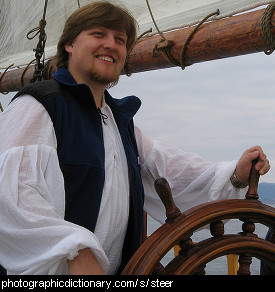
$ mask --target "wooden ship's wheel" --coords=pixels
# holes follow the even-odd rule
[[[181,213],[174,203],[168,182],[164,179],[160,179],[155,182],[155,187],[157,192],[165,205],[167,219],[165,223],[143,242],[141,246],[131,259],[121,274],[128,275],[182,275],[205,274],[205,268],[207,263],[224,255],[235,254],[239,255],[239,267],[238,274],[250,274],[250,266],[253,256],[266,262],[275,270],[275,234],[273,233],[269,241],[260,238],[254,233],[255,229],[255,223],[260,223],[274,230],[275,224],[275,208],[264,204],[259,201],[257,192],[259,176],[253,166],[250,176],[250,181],[248,190],[245,199],[237,199],[218,201],[203,204]],[[243,221],[242,230],[239,234],[224,234],[224,224],[222,220],[228,219],[238,219]],[[195,231],[209,224],[212,237],[197,243],[193,243],[191,237]],[[181,249],[178,255],[164,267],[160,262],[163,258],[175,245],[179,245]]]

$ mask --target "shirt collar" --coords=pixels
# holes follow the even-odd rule
[[[105,95],[104,93],[102,101],[102,105],[101,109],[107,108],[106,107],[107,105],[105,99]]]

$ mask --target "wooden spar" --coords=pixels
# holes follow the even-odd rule
[[[32,66],[29,66],[29,67],[23,75],[23,73],[25,69],[26,68],[22,68],[9,71],[5,73],[0,84],[0,91],[3,92],[10,92],[17,91],[24,85],[28,84],[32,78],[35,68],[32,64]],[[23,84],[21,84],[21,77],[23,76]],[[0,77],[1,79],[1,74]]]
[[[202,25],[193,37],[190,42],[185,53],[185,65],[191,65],[195,63],[254,53],[258,52],[262,52],[268,49],[262,33],[261,25],[261,21],[264,9],[215,21]],[[162,39],[159,35],[154,37],[143,39],[137,43],[129,57],[128,68],[129,72],[133,73],[151,70],[162,69],[175,66],[160,52],[156,52],[156,57],[152,57],[152,52],[156,43]],[[170,51],[173,58],[179,61],[182,53],[182,49],[189,35],[195,27],[191,27],[166,33],[165,36],[168,40],[172,40],[174,44]],[[272,20],[272,33],[275,34],[275,13],[273,13]]]
[[[201,62],[266,51],[269,49],[263,37],[261,26],[261,21],[264,9],[261,10],[255,11],[207,23],[201,26],[195,34],[188,45],[185,55],[185,65],[190,65]],[[128,64],[128,73],[134,73],[167,68],[175,66],[166,57],[161,51],[157,51],[153,57],[153,52],[155,45],[162,39],[159,35],[142,38],[134,47],[129,57]],[[193,31],[194,27],[190,27],[165,33],[165,37],[169,40],[173,41],[173,45],[170,50],[172,57],[179,62],[183,47],[189,35]],[[17,91],[22,87],[21,82],[21,78],[24,68],[8,71],[3,77],[0,84],[0,91],[5,92]],[[23,84],[29,83],[32,77],[34,70],[34,66],[30,66],[23,75]],[[271,29],[273,34],[275,34],[275,13],[273,13],[271,21]]]

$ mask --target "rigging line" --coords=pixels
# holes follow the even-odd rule
[[[164,35],[160,30],[154,18],[151,7],[150,8],[149,0],[146,0],[147,5],[153,22],[158,32],[161,37],[162,38],[158,44],[156,44],[153,50],[153,56],[155,56],[155,51],[159,50],[163,52],[166,57],[173,65],[178,66],[179,66],[184,70],[186,66],[184,63],[185,52],[189,43],[194,35],[203,23],[207,21],[210,17],[215,15],[219,15],[220,12],[218,8],[215,12],[214,12],[206,16],[195,28],[189,36],[186,41],[184,46],[183,47],[181,57],[179,62],[173,58],[173,57],[170,50],[173,45],[173,41],[169,40],[166,39]]]
[[[134,43],[136,43],[143,37],[147,34],[150,33],[152,33],[152,28],[150,28],[150,29],[144,32],[140,35],[138,36],[136,42]]]
[[[154,18],[150,5],[148,0],[146,0],[147,6],[150,13],[151,17],[156,29],[157,29],[157,30],[159,34],[162,38],[164,40],[166,40],[165,36],[163,34],[159,29],[157,24]]]
[[[45,31],[46,23],[47,25],[46,19],[46,15],[48,3],[48,0],[45,0],[43,14],[43,16],[39,23],[39,26],[35,28],[28,32],[27,37],[30,40],[34,38],[39,34],[39,40],[36,49],[34,49],[36,61],[35,69],[33,77],[31,81],[31,82],[35,82],[36,80],[40,81],[44,78],[45,80],[45,75],[43,71],[44,65],[44,59],[41,64],[41,59],[44,54],[45,44],[46,44],[47,36]]]
[[[49,0],[45,0],[44,10],[43,14],[43,18],[45,21],[47,9],[48,1]]]
[[[36,61],[36,59],[32,59],[34,60],[30,61],[28,65],[26,66],[21,75],[21,79],[20,77],[21,81],[21,87],[24,87],[25,83],[24,85],[24,76],[28,69],[29,69],[30,65]]]
[[[43,12],[43,16],[41,20],[40,21],[39,26],[34,28],[27,33],[27,38],[30,40],[34,39],[40,32],[41,34],[41,29],[43,29],[43,24],[47,21],[45,20],[46,18],[46,13],[48,4],[48,0],[45,0],[44,8]],[[32,35],[30,34],[34,33],[36,34]]]
[[[129,71],[128,66],[128,61],[130,53],[128,53],[127,58],[125,62],[124,68],[124,72],[127,77],[129,77],[133,74]],[[139,36],[137,38],[133,46],[134,48],[134,46],[141,38],[147,34],[152,32],[152,28],[150,28],[150,29],[146,31]]]
[[[153,58],[155,55],[155,51],[159,51],[158,50],[162,51],[168,60],[173,64],[177,66],[181,65],[173,58],[171,54],[170,49],[173,45],[173,42],[169,40],[167,40],[163,33],[160,30],[156,22],[154,17],[148,0],[146,0],[147,6],[151,16],[153,22],[158,32],[162,39],[161,39],[159,43],[155,44],[155,46],[153,50]]]
[[[180,63],[182,70],[184,70],[186,66],[184,63],[185,54],[187,47],[189,44],[194,35],[204,22],[205,23],[210,17],[221,14],[220,13],[220,11],[218,8],[215,12],[211,13],[204,18],[195,28],[188,37],[183,47],[181,55]]]

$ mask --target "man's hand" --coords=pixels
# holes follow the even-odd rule
[[[252,165],[252,161],[256,159],[258,159],[258,161],[255,165],[255,169],[259,172],[260,176],[265,174],[269,171],[270,167],[269,161],[260,146],[255,146],[245,151],[239,160],[235,170],[238,180],[245,185],[248,185],[249,181],[249,176]]]

